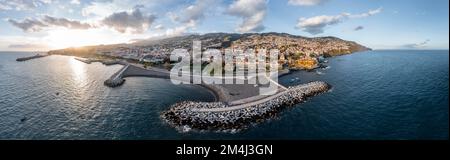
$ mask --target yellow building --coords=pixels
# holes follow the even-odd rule
[[[302,59],[294,60],[292,64],[291,62],[291,67],[297,68],[300,69],[313,69],[317,67],[318,63],[316,59],[314,58],[300,58]]]

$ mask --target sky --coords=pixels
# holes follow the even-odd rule
[[[162,38],[196,33],[200,34],[217,32],[238,33],[248,33],[281,32],[309,37],[333,36],[347,40],[351,40],[374,49],[449,49],[449,0],[295,0],[149,0],[0,0],[0,51],[43,51],[62,48],[104,44],[127,43],[142,39]]]

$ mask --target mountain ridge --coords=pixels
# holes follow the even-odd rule
[[[120,48],[155,48],[162,49],[165,51],[180,48],[187,49],[191,49],[194,40],[200,40],[202,43],[202,48],[213,48],[217,49],[232,48],[246,49],[251,48],[279,49],[281,52],[285,52],[289,54],[300,52],[313,53],[318,55],[331,56],[337,56],[361,51],[372,50],[369,48],[353,41],[349,41],[336,37],[329,36],[323,37],[308,37],[286,33],[273,32],[259,33],[228,33],[220,32],[218,33],[194,34],[162,38],[141,40],[128,44],[95,45],[76,48],[69,48],[49,51],[49,54],[88,55],[112,50]]]

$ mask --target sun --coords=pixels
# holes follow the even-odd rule
[[[44,39],[50,48],[55,49],[60,49],[72,47],[77,47],[93,45],[108,44],[119,43],[117,42],[126,41],[121,38],[113,36],[113,35],[105,33],[99,29],[79,30],[62,28],[58,28],[48,32],[48,35]]]
[[[46,37],[48,45],[52,48],[58,49],[72,47],[79,47],[93,42],[95,40],[90,40],[94,37],[91,37],[87,32],[87,31],[76,30],[64,29],[58,29],[50,31],[49,30],[49,35]]]

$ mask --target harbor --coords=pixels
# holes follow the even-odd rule
[[[284,108],[303,102],[308,98],[327,91],[332,87],[323,81],[318,81],[287,88],[272,80],[271,76],[281,76],[289,74],[289,72],[283,72],[280,74],[269,76],[261,76],[253,75],[245,77],[221,77],[224,78],[242,78],[244,84],[198,84],[209,90],[216,96],[216,102],[199,102],[185,101],[172,105],[168,110],[161,113],[161,118],[171,126],[181,131],[193,129],[202,130],[235,130],[245,128],[251,124],[264,121],[265,119],[273,117]],[[123,65],[123,67],[115,73],[108,79],[104,81],[104,85],[113,88],[123,85],[126,81],[125,77],[144,77],[170,79],[171,77],[169,71],[153,67],[145,68],[134,63],[129,63],[125,61],[119,61],[113,64]],[[275,84],[276,88],[275,94],[269,95],[260,94],[260,88],[265,86],[261,84],[250,84],[249,81],[256,81],[255,78],[265,78],[265,82]],[[99,62],[106,65],[104,60],[75,58],[75,59],[88,64],[95,62]],[[190,82],[195,75],[181,77],[171,76],[179,81]]]

